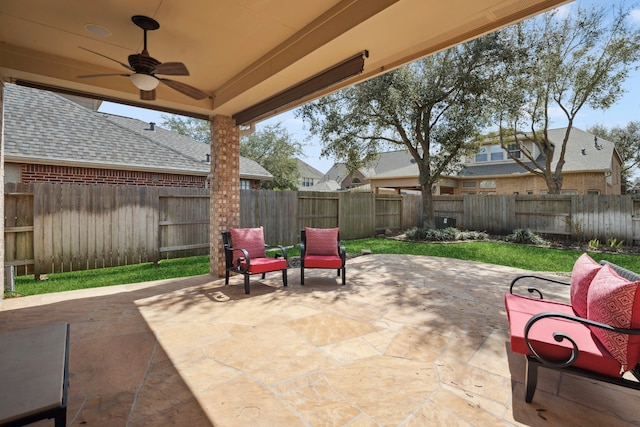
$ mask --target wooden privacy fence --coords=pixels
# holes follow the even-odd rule
[[[136,187],[96,186],[40,183],[27,185],[5,184],[5,265],[14,265],[16,274],[37,274],[81,270],[158,261],[162,257],[171,257],[209,253],[209,228],[209,191],[204,189],[170,189],[155,187]]]
[[[418,217],[414,208],[416,202],[411,203],[407,213],[404,213],[404,206],[407,199],[420,199],[420,196],[378,195],[367,193],[285,191],[258,190],[241,190],[241,216],[240,221],[241,227],[252,227],[263,226],[265,230],[265,241],[275,244],[292,245],[299,243],[301,229],[306,226],[321,228],[340,227],[341,238],[347,240],[374,236],[385,229],[400,230],[407,224],[414,226],[418,224]]]
[[[133,187],[97,186],[40,183],[27,185],[7,184],[5,188],[5,265],[13,265],[17,274],[41,274],[157,261],[162,258],[209,254],[209,189],[172,189],[153,187]],[[455,219],[457,228],[506,235],[518,228],[527,228],[542,234],[561,236],[583,241],[597,238],[603,242],[612,237],[630,244],[640,241],[640,198],[636,196],[497,196],[468,195],[464,196],[434,196],[434,210],[437,216]],[[240,227],[264,226],[266,241],[273,244],[294,245],[299,242],[300,229],[304,227],[340,227],[342,239],[347,240],[374,236],[388,229],[398,231],[422,225],[422,198],[414,195],[376,195],[369,193],[273,191],[267,190],[240,190]]]
[[[462,229],[482,231],[498,235],[506,235],[519,228],[527,228],[538,233],[555,236],[563,236],[569,239],[583,242],[593,239],[598,239],[603,243],[609,238],[615,238],[619,241],[624,240],[626,245],[636,245],[640,238],[640,197],[633,195],[546,195],[542,196],[526,195],[491,196],[481,195],[467,195],[463,196],[434,196],[434,209],[437,215],[455,218],[457,227]]]

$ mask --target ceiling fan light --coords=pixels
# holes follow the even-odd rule
[[[131,80],[136,87],[141,90],[148,91],[154,90],[159,84],[159,80],[153,76],[148,74],[140,73],[135,73],[130,76]]]

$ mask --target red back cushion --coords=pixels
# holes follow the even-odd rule
[[[251,259],[255,258],[266,257],[263,227],[259,227],[257,228],[242,228],[238,229],[230,228],[231,241],[233,249],[245,249],[248,253]],[[239,252],[234,253],[234,258],[242,257],[242,253],[238,251]]]
[[[306,249],[306,255],[313,255],[338,256],[338,236],[339,228],[322,229],[305,227]]]
[[[595,276],[602,267],[600,264],[594,261],[586,252],[576,260],[571,274],[570,287],[571,304],[573,309],[578,316],[585,318],[587,317],[587,296],[590,284]]]
[[[621,277],[609,266],[605,264],[595,276],[589,288],[587,301],[588,303],[587,318],[602,323],[621,328],[640,328],[640,293],[638,289],[640,282],[631,282]],[[640,359],[640,337],[610,332],[599,328],[591,327],[592,331],[614,358],[621,363],[623,371],[627,371],[635,366]]]

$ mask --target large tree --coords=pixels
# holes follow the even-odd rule
[[[601,124],[594,125],[588,128],[588,132],[611,142],[614,144],[622,160],[622,176],[623,180],[627,185],[631,181],[633,172],[637,170],[640,166],[640,121],[633,121],[628,123],[625,127],[616,126],[609,128]]]
[[[419,170],[419,181],[423,202],[423,228],[433,228],[435,224],[432,197],[434,186],[442,176],[455,170],[462,156],[476,147],[471,141],[487,123],[486,105],[493,77],[493,72],[504,53],[496,35],[489,35],[430,56],[408,65],[335,93],[303,106],[298,112],[310,126],[311,134],[317,135],[323,144],[322,155],[331,157],[346,164],[350,172],[367,165],[384,149],[390,146],[403,147],[414,157]]]
[[[208,121],[189,117],[171,116],[163,114],[161,117],[163,121],[161,122],[160,126],[167,129],[182,135],[184,135],[203,143],[210,144],[210,140],[211,136],[210,131],[210,125]]]
[[[495,98],[497,110],[496,122],[499,126],[500,139],[504,148],[513,143],[519,144],[521,157],[513,159],[530,172],[544,179],[551,194],[559,194],[563,185],[562,172],[565,161],[565,152],[576,115],[586,105],[596,110],[609,108],[625,94],[623,86],[631,68],[640,57],[640,30],[632,27],[628,18],[631,11],[620,6],[594,6],[587,9],[575,4],[566,16],[560,16],[560,8],[503,30],[500,34],[506,44],[510,44],[514,53],[512,61],[504,64],[502,77],[495,88],[500,92]],[[549,141],[547,131],[553,123],[550,114],[552,109],[561,112],[566,122],[566,130],[562,142],[556,145]]]
[[[298,190],[299,173],[296,158],[302,155],[302,145],[292,139],[291,135],[279,124],[266,126],[250,135],[240,138],[240,155],[255,161],[271,173],[274,177],[273,181],[262,181],[262,188],[277,190]]]

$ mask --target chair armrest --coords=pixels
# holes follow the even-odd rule
[[[245,272],[249,270],[250,268],[250,257],[247,251],[247,250],[241,248],[225,247],[225,251],[227,251],[232,253],[236,251],[238,251],[242,252],[242,257],[238,257],[236,260],[236,266],[231,265],[238,271],[241,272]],[[245,269],[241,269],[241,262],[244,258],[245,262],[246,260]]]
[[[524,336],[525,342],[529,350],[534,357],[543,364],[555,367],[562,368],[568,367],[574,363],[578,356],[578,347],[576,342],[567,333],[556,331],[552,332],[553,339],[559,343],[567,339],[572,345],[571,354],[568,359],[564,361],[550,360],[546,359],[538,354],[533,347],[529,339],[529,332],[536,322],[546,318],[559,318],[580,323],[589,326],[604,329],[612,332],[629,335],[640,335],[640,329],[623,328],[619,328],[606,324],[594,321],[584,318],[563,313],[555,312],[543,312],[535,315],[530,318],[525,325]]]
[[[301,257],[304,258],[306,249],[305,243],[301,242],[299,245],[300,247]]]
[[[534,279],[549,282],[564,285],[569,287],[570,283],[549,278],[541,276],[533,275],[519,275],[512,280],[510,285],[509,292],[513,295],[513,289],[517,282],[523,279],[531,278]],[[538,289],[534,287],[528,287],[527,290],[530,294],[537,293],[539,298],[540,299],[544,299],[542,292]]]
[[[342,258],[343,262],[346,260],[346,250],[345,246],[341,245],[339,247],[339,256]]]
[[[289,259],[287,257],[287,252],[285,247],[280,245],[265,245],[265,247],[270,248],[275,248],[279,249],[280,253],[276,253],[275,256],[275,258],[284,258],[285,260]]]

